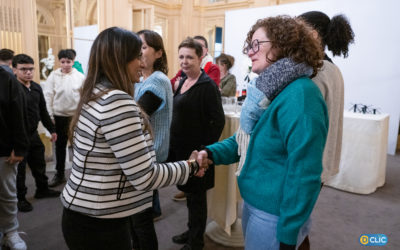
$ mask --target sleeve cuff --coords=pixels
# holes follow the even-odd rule
[[[202,145],[200,149],[203,150],[205,150],[207,153],[208,159],[212,160],[214,163],[213,155],[212,151],[203,145]]]

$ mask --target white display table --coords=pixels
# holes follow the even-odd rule
[[[374,192],[379,187],[384,185],[385,181],[387,155],[388,133],[389,115],[385,114],[376,114],[378,115],[344,112],[343,137],[341,157],[339,173],[325,184],[332,187],[346,191],[362,194],[368,194]]]
[[[215,167],[215,187],[208,192],[208,217],[214,220],[208,224],[206,230],[206,234],[214,241],[223,245],[228,246],[240,247],[244,245],[241,223],[241,221],[238,217],[237,209],[238,203],[241,199],[238,189],[237,180],[235,173],[237,168],[237,164],[232,164],[228,166],[224,165],[219,165]],[[231,113],[225,113],[225,126],[220,138],[222,140],[231,136],[235,133],[239,125],[239,114]]]

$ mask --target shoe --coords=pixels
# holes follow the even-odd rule
[[[189,246],[191,245],[186,244],[179,250],[191,250],[193,249]]]
[[[153,222],[154,222],[158,221],[162,219],[162,215],[161,214],[159,215],[153,215]]]
[[[17,207],[18,207],[18,211],[23,212],[29,212],[33,210],[33,206],[25,199],[20,199],[22,200],[18,200]]]
[[[22,240],[17,231],[13,231],[6,234],[5,235],[3,239],[3,245],[9,248],[11,249],[9,250],[26,250],[27,248],[26,243]]]
[[[172,237],[172,241],[177,244],[186,244],[188,240],[189,236],[189,232],[187,231],[179,235],[177,235]]]
[[[45,189],[47,190],[43,190],[39,191],[37,190],[34,196],[37,199],[48,198],[59,197],[61,192],[59,191],[54,190],[50,189]]]
[[[55,187],[66,182],[66,180],[64,176],[60,177],[56,174],[55,174],[51,181],[48,184],[49,187]]]
[[[173,198],[174,201],[185,201],[186,199],[186,194],[184,192],[180,192],[176,194]]]

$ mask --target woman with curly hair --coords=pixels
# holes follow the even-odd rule
[[[319,40],[313,37],[311,28],[303,22],[287,16],[278,16],[258,20],[248,33],[243,53],[248,55],[252,62],[252,71],[260,75],[250,83],[240,118],[240,126],[236,134],[225,140],[211,145],[199,153],[198,160],[203,165],[207,165],[211,159],[214,164],[230,164],[240,161],[237,172],[239,188],[244,201],[242,223],[246,249],[294,249],[308,233],[310,228],[310,216],[320,191],[320,177],[322,170],[322,158],[328,127],[328,115],[325,103],[320,91],[310,78],[316,74],[322,63],[323,54]]]

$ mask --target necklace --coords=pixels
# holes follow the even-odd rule
[[[189,77],[186,79],[181,89],[181,93],[184,93],[185,92],[193,86],[197,81],[201,74],[201,70],[200,72],[196,78],[189,79]]]

